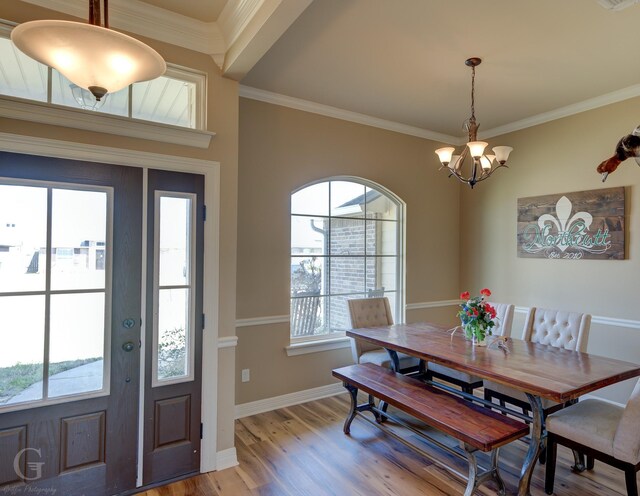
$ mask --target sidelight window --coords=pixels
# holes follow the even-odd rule
[[[193,380],[194,352],[194,302],[195,226],[196,198],[195,194],[156,191],[155,204],[155,221],[154,328],[154,358],[153,369],[154,385],[158,385]]]

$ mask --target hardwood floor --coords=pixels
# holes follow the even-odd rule
[[[414,496],[443,496],[463,494],[466,483],[361,419],[356,418],[351,427],[351,437],[342,434],[342,425],[348,409],[348,398],[346,394],[240,419],[236,423],[236,446],[240,466],[195,477],[141,493],[145,496],[242,496],[246,495],[283,496],[365,495]],[[555,493],[559,496],[609,496],[626,495],[623,473],[597,461],[594,471],[576,475],[570,471],[572,456],[569,450],[559,446]],[[510,495],[516,493],[520,466],[527,450],[524,442],[516,442],[501,449],[501,471]],[[420,441],[406,429],[394,426],[426,451],[466,473],[466,464]],[[533,495],[544,495],[544,468],[537,465],[531,487]],[[477,493],[485,496],[497,494],[492,486],[483,485]]]

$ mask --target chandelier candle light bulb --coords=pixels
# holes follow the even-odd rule
[[[468,132],[467,147],[458,155],[454,155],[455,147],[442,147],[435,151],[442,165],[441,169],[446,167],[449,172],[449,177],[454,176],[459,180],[473,188],[475,184],[488,178],[496,170],[501,167],[505,167],[510,153],[514,148],[507,146],[497,146],[493,148],[494,155],[483,155],[488,143],[481,141],[477,141],[477,131],[479,126],[475,117],[475,68],[482,62],[480,58],[475,57],[466,60],[465,64],[472,68],[471,105],[471,116],[466,120],[463,128]],[[471,175],[467,177],[462,174],[462,166],[468,154],[473,159],[471,165]],[[494,159],[498,165],[494,166]]]

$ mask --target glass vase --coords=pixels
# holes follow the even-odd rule
[[[487,346],[487,338],[486,334],[481,340],[476,334],[472,334],[472,342],[473,346],[476,346],[483,347]]]

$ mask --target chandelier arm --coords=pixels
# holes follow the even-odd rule
[[[507,164],[500,164],[495,167],[492,168],[489,172],[485,173],[484,172],[476,182],[480,182],[488,178],[498,169],[502,167],[509,168]]]

